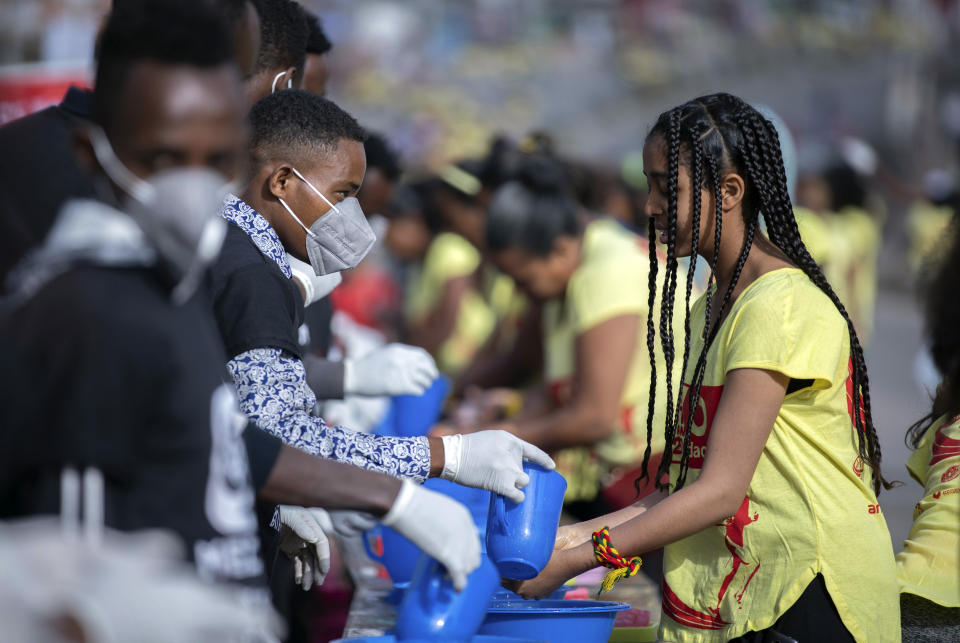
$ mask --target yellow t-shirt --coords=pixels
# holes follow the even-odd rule
[[[588,225],[583,236],[580,265],[571,277],[563,299],[546,302],[543,312],[545,377],[555,403],[562,406],[572,398],[576,359],[576,340],[582,333],[617,316],[632,314],[639,315],[641,320],[631,364],[621,397],[622,410],[614,434],[592,447],[567,449],[558,454],[558,467],[568,480],[567,501],[590,500],[596,496],[603,477],[615,467],[639,464],[646,446],[646,417],[651,373],[646,341],[647,334],[649,257],[647,242],[611,219],[600,219]],[[677,342],[683,344],[682,312],[686,273],[682,268],[678,272],[678,287],[675,328],[679,330]],[[663,452],[664,410],[654,417],[653,454]],[[657,400],[663,400],[667,389],[663,383],[664,363],[659,343],[656,348],[658,382]],[[674,365],[676,383],[682,356],[678,355]],[[659,324],[659,307],[654,314],[654,321]]]
[[[947,247],[943,240],[949,239],[948,231],[954,219],[954,210],[948,206],[938,206],[926,201],[919,201],[910,208],[907,219],[907,229],[909,240],[909,248],[908,257],[910,266],[915,276],[927,269],[932,269],[938,266],[946,252]]]
[[[508,350],[512,348],[518,332],[521,322],[529,307],[529,302],[526,296],[520,292],[515,283],[510,277],[489,264],[484,264],[480,269],[481,294],[494,315],[496,322],[496,326],[493,332],[494,346],[496,350]]]
[[[880,222],[866,211],[860,208],[848,207],[836,214],[832,220],[832,227],[836,235],[846,238],[845,248],[849,251],[849,258],[847,262],[849,289],[849,301],[842,299],[852,318],[862,345],[866,345],[872,335],[877,283],[877,261],[882,239]]]
[[[480,253],[464,238],[453,233],[445,232],[436,236],[428,250],[421,270],[412,276],[406,303],[407,318],[417,324],[435,311],[447,280],[474,274],[481,261]],[[476,288],[468,290],[462,301],[452,333],[435,356],[440,370],[449,375],[454,375],[465,367],[476,352],[484,343],[495,325],[495,315]]]
[[[831,249],[830,232],[827,222],[813,211],[807,208],[795,207],[794,212],[796,220],[801,237],[811,256],[817,264],[824,268],[829,261]]]
[[[665,547],[662,638],[677,643],[723,641],[772,626],[820,573],[845,625],[857,641],[900,641],[899,601],[890,535],[871,486],[870,470],[859,459],[853,419],[849,340],[845,322],[827,297],[799,269],[780,269],[763,275],[747,287],[735,301],[707,355],[701,400],[695,412],[686,485],[698,479],[707,452],[710,427],[721,399],[726,373],[739,367],[775,370],[795,380],[812,380],[812,384],[785,397],[740,509],[731,518]],[[699,355],[706,303],[702,297],[691,312],[691,326],[697,339],[690,354]],[[677,480],[682,434],[672,450],[671,484]],[[694,368],[692,363],[685,379],[688,384]]]
[[[914,522],[903,549],[897,556],[897,573],[901,593],[910,593],[947,607],[960,607],[960,415],[951,419],[944,416],[927,430],[919,446],[908,460],[906,466],[912,477],[924,486],[924,495],[914,509]]]

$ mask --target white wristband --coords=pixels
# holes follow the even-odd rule
[[[455,481],[460,469],[462,453],[462,435],[457,434],[449,436],[442,436],[441,438],[444,450],[444,466],[441,474],[441,478],[452,481]]]
[[[418,485],[407,478],[403,479],[401,488],[393,504],[387,514],[381,520],[382,524],[389,526],[395,523],[404,513],[411,502],[417,490]]]
[[[307,275],[303,274],[298,270],[292,268],[291,273],[292,278],[299,284],[302,290],[305,305],[308,305],[313,302],[315,293],[313,284],[311,280]]]

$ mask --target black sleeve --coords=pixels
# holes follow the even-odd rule
[[[319,400],[338,400],[344,398],[344,367],[343,362],[337,362],[318,357],[308,353],[302,359],[306,372],[307,384]]]
[[[264,486],[270,475],[279,456],[280,450],[284,444],[282,440],[258,428],[253,423],[249,423],[243,433],[243,439],[245,444],[254,491],[258,492]]]
[[[263,263],[244,266],[228,275],[214,296],[214,311],[229,360],[246,351],[259,348],[277,348],[299,357],[301,350],[298,340],[298,329],[302,308],[295,290],[295,286],[277,270],[272,270]]]

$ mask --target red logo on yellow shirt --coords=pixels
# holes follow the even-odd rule
[[[856,476],[861,479],[864,471],[864,463],[861,457],[858,455],[855,459],[853,463],[852,469]]]
[[[745,569],[740,576],[743,581],[737,592],[733,595],[738,605],[742,604],[743,597],[760,566],[760,560],[750,563],[746,558],[744,531],[748,526],[759,519],[759,512],[751,512],[749,497],[745,497],[736,513],[717,526],[724,528],[724,543],[731,555],[731,569],[720,584],[715,607],[708,607],[706,612],[695,609],[686,604],[664,581],[663,604],[664,613],[679,624],[692,628],[712,630],[721,629],[731,624],[720,617],[720,607],[724,598],[743,568],[754,567],[747,575]]]
[[[943,426],[936,433],[934,442],[932,448],[932,456],[928,466],[932,466],[948,458],[960,456],[960,440],[946,437]]]
[[[945,483],[955,479],[960,475],[960,465],[952,465],[941,477],[941,483]]]
[[[707,447],[708,436],[717,410],[724,386],[710,386],[702,385],[699,402],[693,416],[692,429],[689,446],[688,465],[690,469],[702,469]],[[685,391],[684,396],[681,423],[676,432],[673,445],[673,464],[679,464],[682,452],[683,442],[687,424],[689,411],[689,385],[683,384]]]

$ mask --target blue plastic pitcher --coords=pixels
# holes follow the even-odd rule
[[[396,624],[396,637],[398,641],[442,641],[446,643],[467,642],[471,640],[484,620],[494,592],[501,582],[497,569],[486,556],[482,557],[480,566],[468,576],[466,587],[459,593],[455,591],[445,568],[433,558],[423,554],[417,564],[412,580],[399,607]]]
[[[460,502],[469,510],[477,527],[481,540],[484,541],[487,528],[491,492],[485,490],[468,487],[449,481],[438,478],[431,478],[424,483],[424,487],[440,493]]]
[[[449,390],[449,380],[441,374],[421,396],[401,395],[393,397],[391,404],[393,428],[393,435],[404,437],[424,436],[434,426],[439,419]]]
[[[549,471],[531,462],[524,462],[523,468],[530,478],[529,484],[523,490],[526,498],[519,505],[498,494],[491,494],[486,541],[486,551],[503,577],[516,580],[525,580],[533,578],[545,567],[553,552],[563,500],[567,484],[564,478],[555,471]]]
[[[399,533],[388,527],[378,526],[364,533],[363,540],[367,555],[373,560],[384,565],[392,581],[396,584],[406,583],[411,580],[417,562],[422,553],[418,547]],[[382,554],[376,553],[369,542],[380,535],[382,546]]]

